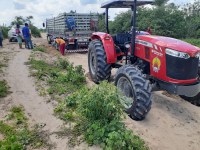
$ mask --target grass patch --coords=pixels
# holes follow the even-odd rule
[[[5,97],[9,94],[9,88],[6,81],[4,80],[2,81],[0,81],[0,98]]]
[[[31,147],[31,148],[36,149],[34,148],[49,147],[50,149],[50,145],[46,142],[45,138],[41,136],[42,134],[40,133],[43,133],[36,128],[35,128],[31,130],[28,128],[28,124],[27,122],[28,120],[25,115],[23,107],[19,106],[21,107],[14,107],[11,109],[11,113],[7,116],[7,122],[0,121],[0,133],[3,135],[4,139],[0,141],[0,149],[5,150],[24,150]]]
[[[76,125],[72,128],[66,131],[71,134],[71,139],[69,144],[77,144],[78,140],[77,140],[82,134],[85,141],[90,145],[100,145],[103,149],[108,150],[114,149],[127,150],[146,150],[148,149],[145,144],[144,141],[137,136],[132,133],[132,131],[126,129],[125,125],[122,121],[124,117],[123,112],[124,112],[123,108],[120,103],[121,96],[119,95],[115,86],[108,83],[104,82],[96,86],[91,89],[85,88],[67,97],[64,102],[61,102],[59,106],[55,110],[55,112],[61,119],[73,122]]]
[[[194,39],[190,38],[192,39],[181,39],[184,41],[196,46],[200,48],[200,39]]]
[[[0,69],[4,67],[8,67],[6,66],[8,65],[0,63]]]
[[[55,62],[55,64],[53,65],[48,64],[43,61],[39,61],[37,60],[31,59],[29,63],[30,64],[32,69],[36,70],[32,75],[36,77],[39,80],[45,81],[48,83],[49,87],[47,90],[47,92],[51,95],[58,95],[69,94],[81,88],[85,85],[86,81],[86,79],[84,75],[84,71],[82,68],[82,66],[78,66],[74,67],[73,64],[72,64],[65,60],[60,59],[59,61]]]
[[[36,46],[33,50],[34,51],[46,52],[46,49],[44,47],[40,46]]]

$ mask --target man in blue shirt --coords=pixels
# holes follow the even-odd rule
[[[33,49],[33,45],[32,44],[30,31],[27,23],[25,23],[25,27],[23,27],[22,31],[24,39],[26,44],[26,48],[31,49]]]

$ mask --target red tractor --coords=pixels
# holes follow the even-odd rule
[[[154,0],[112,0],[102,5],[102,8],[106,8],[106,23],[107,33],[97,32],[92,35],[89,47],[88,60],[89,70],[92,80],[96,83],[109,79],[111,75],[111,68],[119,68],[115,76],[115,84],[119,90],[123,93],[126,98],[122,102],[122,103],[130,117],[135,120],[143,120],[151,108],[152,101],[151,100],[151,92],[155,90],[165,90],[170,93],[178,95],[196,105],[200,105],[200,85],[199,78],[200,72],[198,71],[200,54],[200,48],[191,45],[185,42],[172,38],[167,37],[150,35],[146,33],[136,31],[136,7],[147,4],[153,4]],[[132,12],[132,27],[130,33],[120,33],[112,36],[109,34],[108,23],[108,12],[109,8],[131,8]]]

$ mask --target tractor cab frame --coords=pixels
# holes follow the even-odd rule
[[[131,24],[131,42],[132,46],[131,45],[132,51],[131,49],[131,54],[134,55],[135,44],[136,30],[136,18],[137,6],[141,6],[149,4],[153,4],[154,2],[154,0],[111,0],[113,1],[106,2],[102,4],[101,8],[105,8],[105,16],[106,30],[109,35],[109,9],[112,8],[131,8],[132,12]],[[130,38],[130,37],[127,37],[128,35],[125,36],[128,38]]]

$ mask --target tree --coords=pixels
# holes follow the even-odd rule
[[[102,32],[106,32],[105,18],[105,15],[103,14],[99,14],[98,27],[98,31]]]
[[[14,21],[11,22],[11,24],[12,26],[17,24],[21,25],[24,24],[25,20],[22,16],[16,16],[14,20]]]
[[[155,0],[155,5],[159,7],[162,6],[163,6],[170,0]]]
[[[194,3],[188,3],[183,9],[183,10],[185,14],[186,23],[187,35],[186,35],[187,37],[200,38],[200,2],[199,0],[195,0]]]

